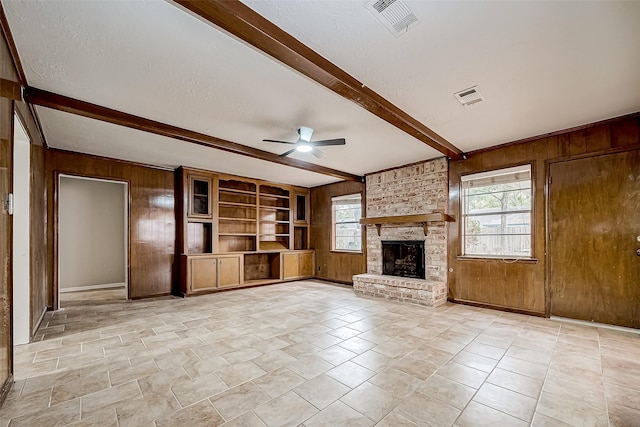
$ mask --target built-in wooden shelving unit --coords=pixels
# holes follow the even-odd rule
[[[314,271],[314,251],[309,249],[309,189],[200,170],[178,168],[179,207],[178,246],[180,253],[180,293],[184,295],[214,291],[224,288],[273,283],[280,281],[312,276]]]

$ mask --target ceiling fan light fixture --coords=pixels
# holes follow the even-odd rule
[[[308,152],[312,151],[313,148],[310,144],[306,143],[299,143],[296,147],[296,151],[306,153],[304,152]]]

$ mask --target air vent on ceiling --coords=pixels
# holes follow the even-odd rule
[[[366,8],[393,34],[398,38],[419,23],[418,18],[404,2],[400,0],[373,0],[366,3]]]
[[[483,98],[477,90],[477,86],[473,86],[473,87],[454,93],[454,95],[459,101],[462,105],[467,106],[472,105],[481,101],[483,101]]]

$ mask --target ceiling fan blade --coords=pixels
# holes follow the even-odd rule
[[[307,142],[310,142],[314,130],[312,128],[301,126],[298,130],[298,134],[300,135],[300,139]]]
[[[316,158],[320,159],[324,157],[325,155],[325,153],[318,149],[314,148],[313,148],[311,152]]]
[[[286,152],[279,155],[279,157],[285,157],[292,153],[296,151],[296,148],[289,150]]]
[[[266,139],[261,140],[264,142],[285,143],[283,144],[294,144],[297,142],[292,142],[276,140]]]
[[[315,146],[324,146],[341,145],[345,145],[347,141],[343,138],[338,138],[340,139],[322,140],[318,141],[314,141],[311,143]]]

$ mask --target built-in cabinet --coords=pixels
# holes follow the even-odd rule
[[[230,255],[224,256],[210,255],[183,256],[184,268],[186,275],[186,286],[189,293],[204,291],[233,286],[237,286],[242,284],[242,262],[243,260],[241,255]]]
[[[314,251],[296,251],[282,254],[283,274],[283,280],[291,279],[295,279],[313,276],[314,262]]]
[[[178,209],[181,222],[178,226],[178,244],[180,261],[180,292],[185,295],[215,291],[223,288],[257,285],[314,276],[314,251],[309,249],[309,189],[234,176],[179,167],[177,175],[180,205]]]

